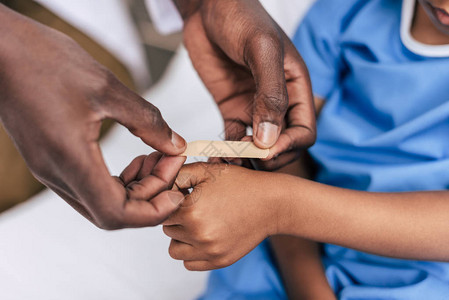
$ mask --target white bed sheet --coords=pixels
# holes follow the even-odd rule
[[[112,232],[103,231],[93,226],[51,191],[46,190],[23,204],[0,215],[0,299],[9,300],[34,299],[95,300],[106,299],[110,300],[171,299],[193,299],[204,289],[207,273],[191,272],[186,271],[181,262],[172,260],[168,254],[169,239],[164,236],[160,227],[140,229],[131,229]],[[219,139],[223,126],[219,112],[192,67],[185,49],[180,48],[164,79],[147,94],[146,98],[156,105],[172,128],[185,137],[188,141],[200,139]],[[153,151],[122,127],[116,126],[101,143],[105,159],[112,173],[117,174],[137,155],[149,153]],[[290,1],[283,0],[284,5],[278,5],[273,1],[262,1],[287,33],[291,34],[299,19],[312,0],[293,1],[296,12],[296,20],[290,9],[289,18],[281,18],[288,9]]]

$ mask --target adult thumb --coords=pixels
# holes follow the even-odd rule
[[[282,44],[278,35],[272,35],[267,34],[259,36],[253,40],[247,54],[249,66],[255,81],[257,90],[256,89],[255,100],[253,110],[253,123],[254,141],[256,145],[262,148],[269,148],[275,144],[280,134],[288,106],[288,95],[286,85],[284,70],[284,61]]]

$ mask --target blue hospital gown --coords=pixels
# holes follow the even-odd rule
[[[449,57],[428,57],[414,53],[401,42],[400,29],[402,0],[318,0],[308,13],[294,37],[294,42],[307,64],[310,72],[314,93],[327,100],[319,118],[317,143],[311,148],[310,152],[318,166],[317,181],[334,186],[367,191],[385,191],[447,190],[449,186]],[[323,262],[329,283],[340,299],[449,299],[449,263],[404,260],[382,257],[326,243],[324,247]],[[266,241],[231,267],[211,272],[207,289],[201,299],[285,299],[286,295]]]

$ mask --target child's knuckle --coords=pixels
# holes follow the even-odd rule
[[[209,246],[207,250],[207,255],[211,257],[218,257],[222,255],[223,253],[223,248],[216,244],[212,244],[214,245]]]
[[[223,268],[228,266],[232,263],[231,262],[229,258],[225,256],[222,256],[215,259],[214,258],[214,263],[213,263],[215,268]]]
[[[188,261],[184,261],[184,263],[183,263],[185,268],[190,271],[198,271],[198,269],[194,267],[196,266],[192,263]]]
[[[170,257],[176,260],[179,259],[179,254],[176,247],[171,245],[168,250]]]

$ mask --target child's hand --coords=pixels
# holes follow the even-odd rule
[[[184,166],[181,170],[175,184],[180,189],[185,192],[193,186],[193,191],[188,195],[178,211],[177,211],[164,222],[164,233],[172,238],[169,250],[170,255],[175,259],[184,260],[185,267],[190,270],[206,270],[220,268],[230,265],[249,252],[267,237],[276,231],[277,221],[277,207],[271,195],[277,192],[269,186],[275,187],[274,174],[253,171],[232,165],[199,163]]]

